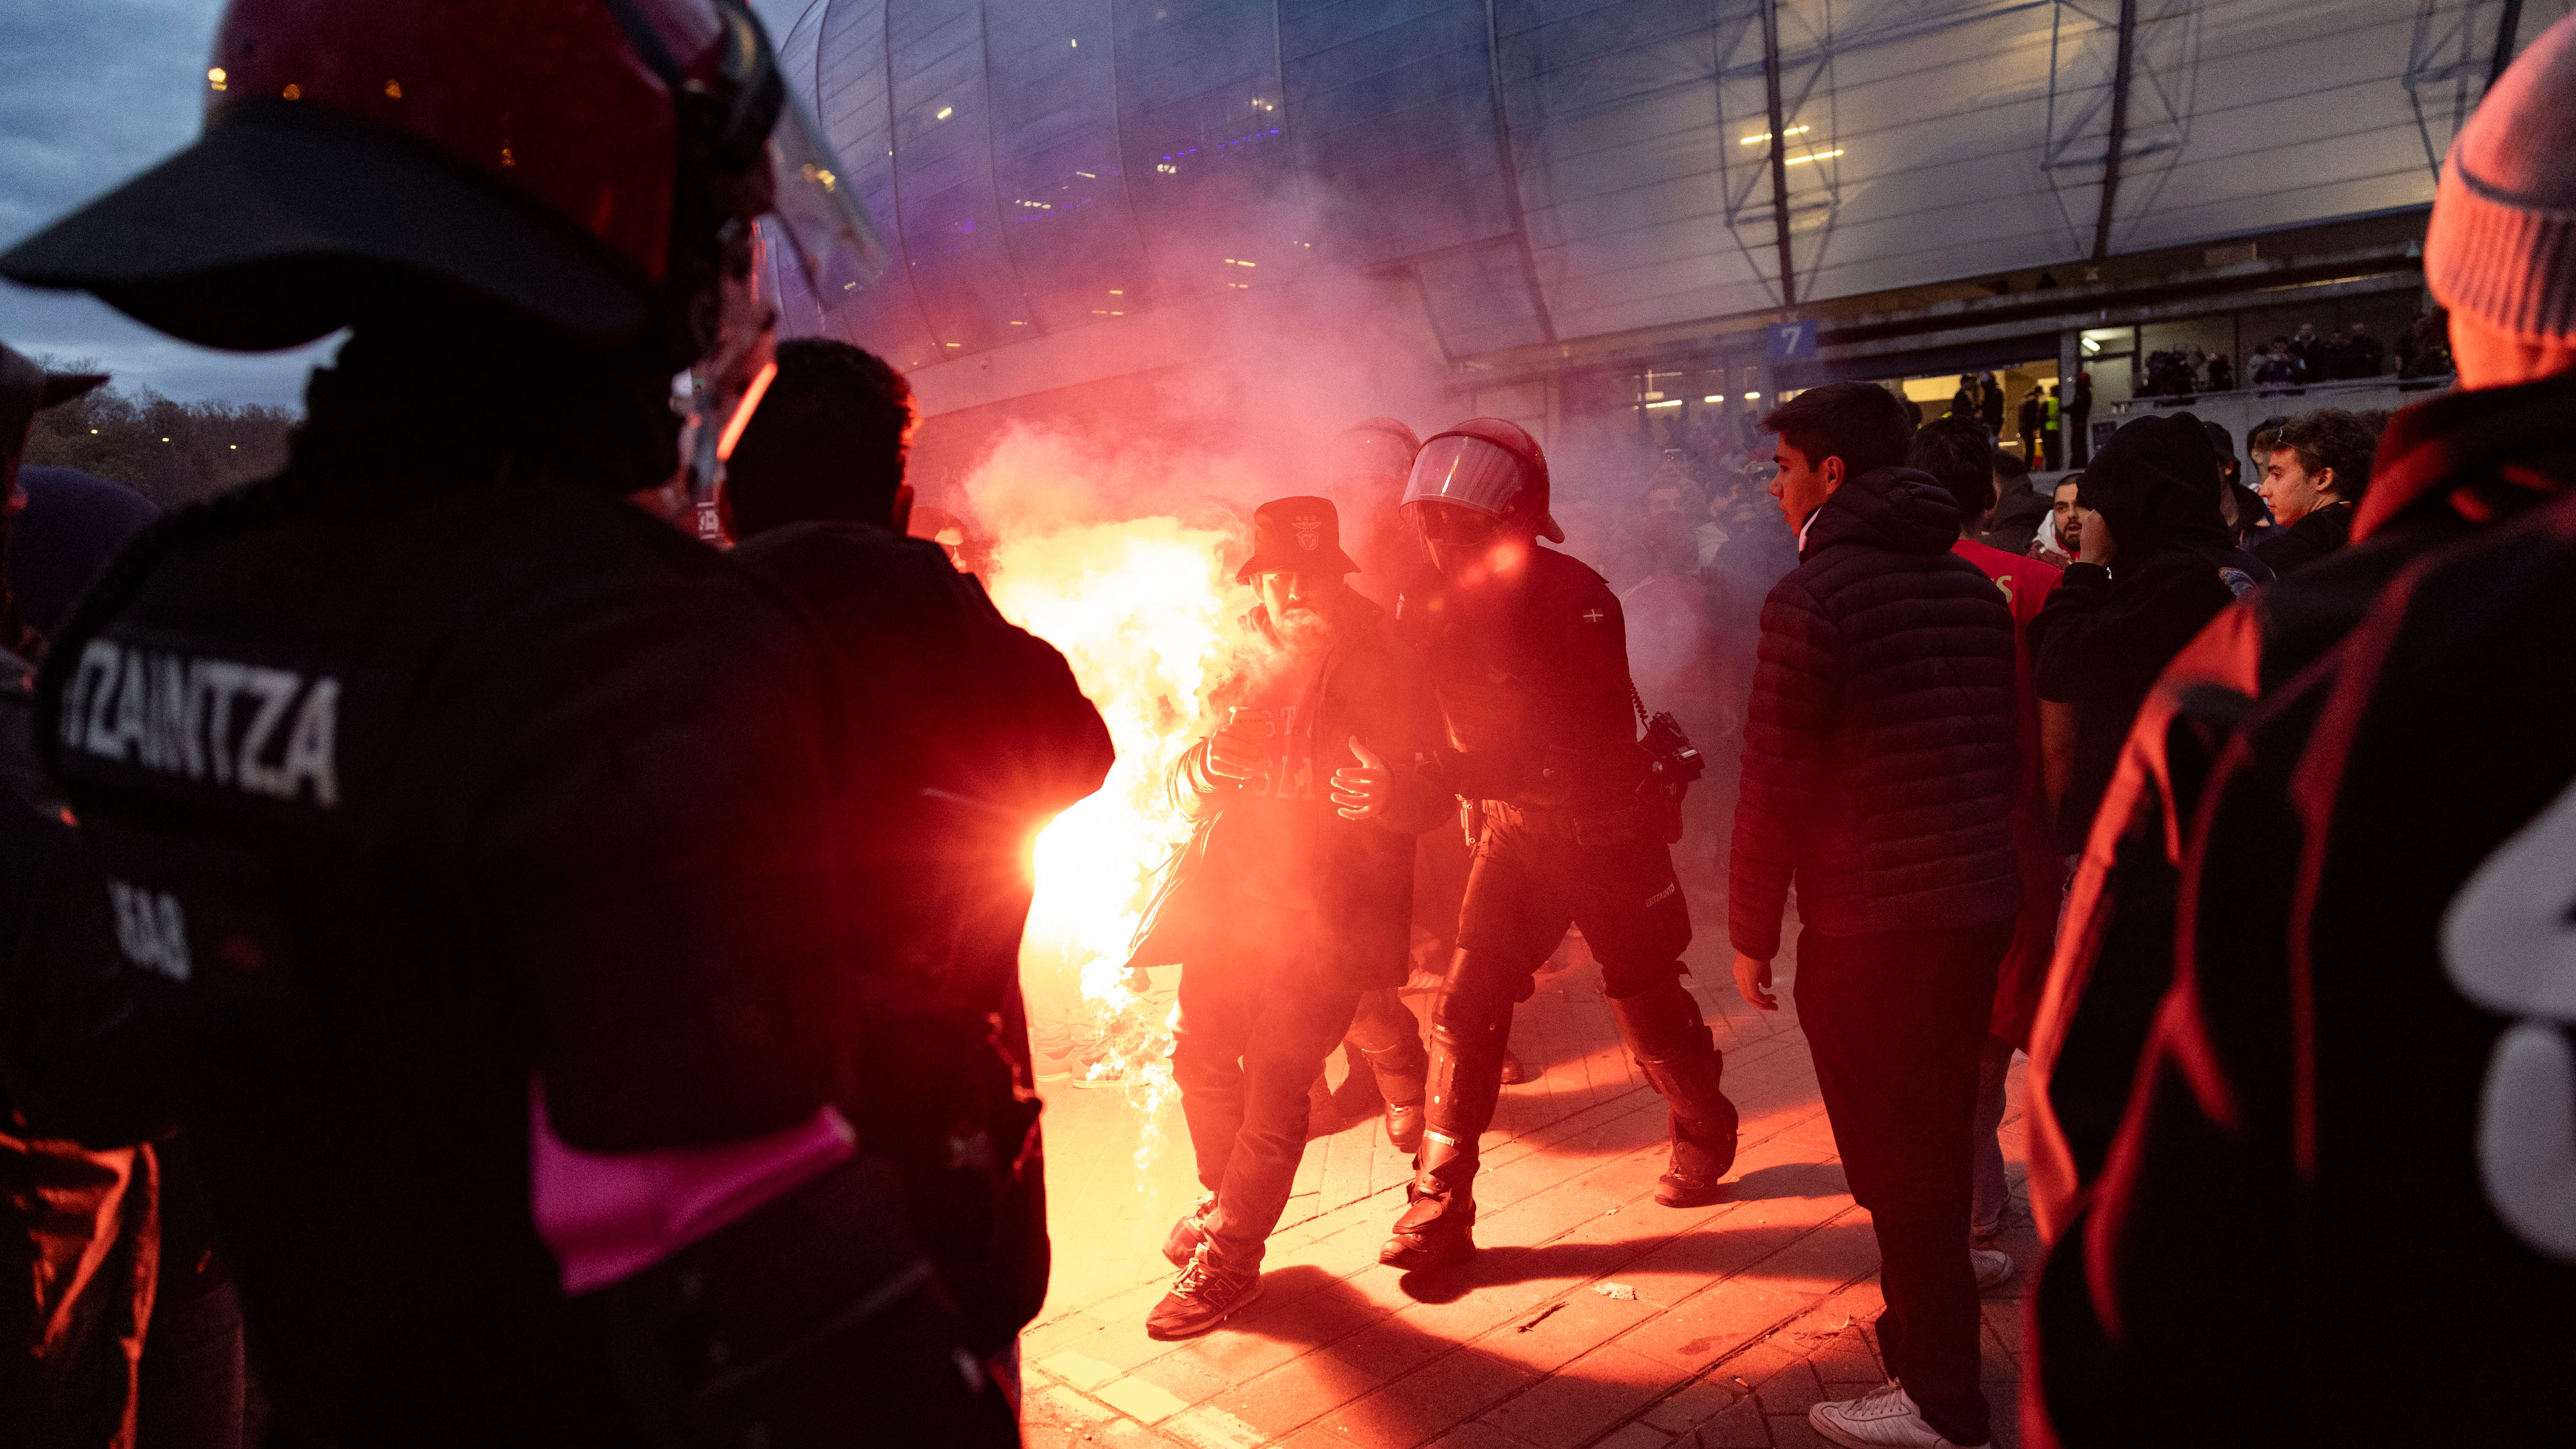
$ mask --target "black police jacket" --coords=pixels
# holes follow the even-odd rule
[[[827,1098],[844,946],[824,799],[824,667],[811,639],[773,596],[725,560],[619,499],[638,479],[595,460],[654,456],[627,413],[558,395],[478,402],[430,370],[374,377],[345,365],[317,377],[287,474],[161,521],[121,559],[56,640],[39,684],[39,737],[108,873],[122,949],[179,1000],[186,1079],[180,1113],[197,1151],[283,1436],[339,1443],[596,1444],[632,1436],[590,1325],[565,1297],[530,1208],[530,1078],[542,1074],[554,1129],[575,1148],[611,1153],[738,1141],[808,1119]]]
[[[1520,578],[1477,589],[1460,589],[1427,567],[1398,603],[1397,634],[1423,655],[1449,739],[1435,757],[1433,780],[1461,798],[1605,814],[1638,808],[1635,792],[1648,762],[1638,746],[1621,606],[1599,573],[1571,557],[1531,543]]]

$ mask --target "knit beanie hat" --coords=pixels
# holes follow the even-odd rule
[[[2456,135],[2441,173],[2426,242],[2426,280],[2438,302],[2525,339],[2576,340],[2576,15],[2554,23],[2513,62]]]

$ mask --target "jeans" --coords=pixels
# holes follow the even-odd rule
[[[1974,1133],[1973,1230],[1979,1236],[1990,1236],[2001,1224],[2009,1205],[2010,1187],[1998,1134],[2007,1106],[2006,1084],[2015,1049],[2012,1044],[1989,1034],[1980,1057],[1977,1105]]]
[[[1183,963],[1172,1062],[1201,1182],[1218,1200],[1206,1220],[1208,1236],[1230,1263],[1257,1264],[1284,1208],[1307,1140],[1309,1091],[1351,1024],[1358,1001],[1357,989],[1328,983],[1306,955],[1248,951],[1225,957]]]
[[[1979,1056],[1986,1040],[1998,964],[2015,935],[2014,919],[1976,927],[1835,937],[1806,928],[1799,938],[1794,996],[1834,1136],[1856,1202],[1870,1211],[1881,1254],[1885,1310],[1877,1325],[1882,1353],[1932,1427],[1958,1444],[1983,1444],[1990,1437],[1990,1409],[1979,1385],[1980,1323],[1978,1292],[1968,1255]]]

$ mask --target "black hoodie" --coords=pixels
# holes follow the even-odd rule
[[[2218,460],[2198,419],[2186,413],[2140,418],[2123,426],[2089,464],[2079,496],[2083,506],[2102,515],[2119,547],[2113,565],[2072,564],[2028,633],[2040,698],[2077,706],[2077,743],[2072,778],[2058,812],[2058,844],[2068,854],[2080,852],[2131,723],[2158,674],[2197,632],[2236,598],[2271,580],[2269,569],[2234,545],[2218,504]]]
[[[2021,893],[2009,819],[2018,781],[2013,623],[1999,591],[1980,569],[1949,552],[1959,533],[1951,497],[1923,472],[1892,468],[1860,474],[1831,495],[1811,519],[1800,565],[1771,590],[1762,612],[1760,652],[1746,733],[1731,869],[1730,928],[1736,950],[1766,961],[1778,951],[1782,907],[1794,876],[1803,923],[1827,935],[1940,930],[2003,921],[2017,912]]]

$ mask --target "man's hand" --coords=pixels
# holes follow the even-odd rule
[[[1353,821],[1362,821],[1378,818],[1387,813],[1393,796],[1393,770],[1353,735],[1349,740],[1349,748],[1360,764],[1356,767],[1346,765],[1337,768],[1333,776],[1331,797],[1341,817]]]
[[[1208,771],[1213,777],[1239,785],[1255,785],[1266,790],[1269,777],[1269,752],[1267,739],[1229,725],[1209,740],[1206,756]]]
[[[1734,955],[1733,970],[1734,978],[1740,994],[1747,1003],[1761,1010],[1774,1011],[1779,1010],[1777,998],[1771,991],[1772,970],[1770,961],[1756,959],[1739,952]]]
[[[2111,529],[2098,512],[2083,509],[2084,516],[2080,539],[2080,562],[2108,568],[2115,564],[2117,553],[2117,540]]]

